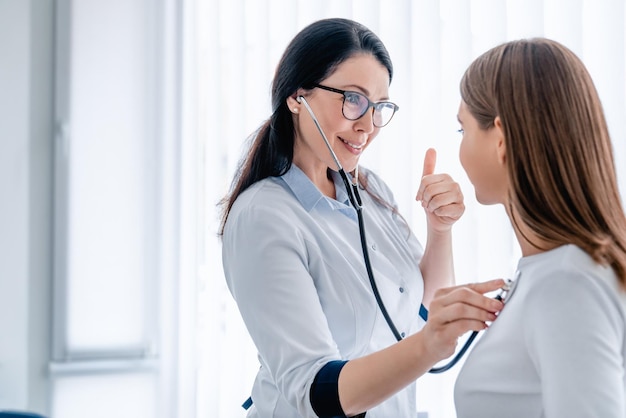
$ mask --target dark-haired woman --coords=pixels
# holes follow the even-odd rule
[[[273,114],[258,131],[223,204],[223,262],[227,283],[258,351],[261,366],[252,390],[252,405],[247,414],[251,417],[316,417],[356,416],[367,412],[368,417],[412,417],[417,413],[414,380],[453,352],[458,337],[469,330],[483,330],[503,305],[482,294],[500,288],[500,281],[437,290],[454,282],[451,246],[451,226],[464,212],[463,197],[457,184],[446,174],[434,174],[435,153],[427,152],[422,181],[417,196],[426,210],[428,225],[427,243],[423,248],[397,212],[392,193],[375,173],[362,168],[358,177],[369,256],[378,292],[395,327],[395,334],[382,314],[368,278],[361,246],[357,211],[350,203],[337,163],[356,181],[358,159],[398,108],[389,100],[388,90],[393,74],[391,61],[383,44],[374,33],[352,20],[328,19],[310,24],[293,39],[280,61],[272,85]],[[431,310],[426,326],[419,318],[422,303]],[[329,141],[325,144],[316,121]],[[336,163],[328,147],[336,154]]]

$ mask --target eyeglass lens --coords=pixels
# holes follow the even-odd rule
[[[354,92],[344,92],[343,115],[350,120],[356,120],[362,117],[366,113],[370,106],[369,100],[362,94]],[[382,127],[389,123],[395,112],[395,106],[389,102],[383,102],[379,103],[372,103],[372,107],[374,108],[373,121],[374,126],[378,127]]]

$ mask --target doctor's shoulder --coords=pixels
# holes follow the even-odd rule
[[[279,228],[287,224],[297,222],[302,208],[290,189],[279,177],[268,177],[257,182],[250,186],[239,195],[232,206],[225,225],[225,232],[230,228],[253,227],[262,224],[268,224]]]
[[[239,195],[233,204],[229,217],[239,212],[244,208],[250,207],[261,208],[283,208],[291,205],[293,197],[289,196],[291,193],[279,178],[275,177],[267,177],[252,184]]]

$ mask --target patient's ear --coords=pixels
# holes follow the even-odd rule
[[[501,164],[506,164],[506,143],[501,120],[498,115],[494,120],[494,126],[497,144],[496,142],[496,149],[498,160]]]

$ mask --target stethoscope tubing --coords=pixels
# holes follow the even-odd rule
[[[397,329],[385,306],[377,286],[370,260],[362,211],[363,207],[358,188],[358,168],[355,169],[355,174],[351,185],[345,171],[340,163],[325,134],[307,101],[303,96],[298,96],[297,101],[303,103],[324,141],[337,167],[347,192],[350,202],[357,212],[361,246],[367,273],[374,296],[384,318],[397,341],[404,339]],[[452,368],[461,359],[479,333],[474,330],[461,349],[453,359],[446,364],[440,367],[434,367],[429,370],[429,373],[434,374],[442,373]],[[499,294],[496,299],[503,299]]]

